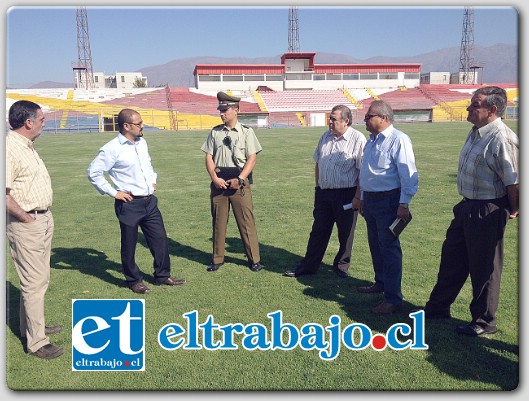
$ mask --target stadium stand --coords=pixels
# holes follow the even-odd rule
[[[301,90],[290,90],[277,92],[268,91],[260,93],[267,110],[271,113],[274,112],[293,112],[316,111],[322,111],[327,112],[332,109],[335,105],[344,104],[353,109],[357,108],[341,90],[330,91],[316,90],[311,90],[307,91]]]
[[[6,89],[6,113],[13,102],[20,99],[28,99],[40,104],[47,117],[46,132],[57,132],[115,130],[112,120],[123,107],[131,107],[141,112],[147,129],[177,130],[182,129],[209,129],[220,122],[217,106],[216,91],[203,91],[193,88],[137,88],[125,90],[113,88],[88,90],[67,88],[45,89]],[[377,88],[322,90],[299,90],[275,91],[263,87],[254,92],[242,91],[232,93],[241,98],[241,115],[246,115],[246,122],[257,127],[298,127],[314,125],[317,116],[318,125],[325,126],[327,113],[337,104],[344,104],[352,109],[354,124],[363,124],[363,115],[374,99],[386,100],[392,105],[401,121],[464,121],[467,114],[466,110],[473,92],[482,85],[446,85],[422,84],[415,88]],[[507,90],[509,101],[506,118],[518,118],[518,102],[519,92],[517,84],[497,84]]]

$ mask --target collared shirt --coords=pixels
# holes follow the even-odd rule
[[[250,155],[259,153],[262,149],[253,129],[245,126],[238,122],[234,128],[230,129],[223,124],[214,127],[211,131],[201,148],[202,151],[212,155],[216,167],[243,167]],[[235,164],[232,156],[232,152],[237,162],[237,166]],[[227,136],[230,140],[224,140]]]
[[[418,190],[418,174],[415,163],[415,159],[411,141],[407,135],[390,125],[382,132],[375,137],[372,133],[366,144],[364,151],[364,157],[360,174],[360,183],[362,192],[366,191],[371,192],[379,192],[392,190],[401,187],[400,203],[409,203]]]
[[[36,150],[34,149],[32,141],[14,131],[9,130],[6,137],[6,189],[10,189],[10,194],[17,203],[24,211],[28,212],[32,210],[44,210],[51,207],[53,195],[50,176],[42,160]]]
[[[153,185],[156,184],[157,175],[153,169],[146,141],[140,137],[133,143],[120,133],[116,137],[101,148],[97,155],[88,168],[88,177],[90,181],[99,192],[114,197],[118,191],[126,192],[136,196],[144,196],[152,194],[155,191]],[[108,173],[114,185],[113,187],[105,178],[104,173]]]
[[[313,159],[318,165],[318,185],[323,189],[328,189],[351,188],[357,186],[362,161],[363,151],[366,141],[365,135],[349,126],[347,130],[341,137],[336,137],[330,130],[325,132],[320,138],[318,145],[313,155]]]
[[[507,186],[519,183],[518,155],[519,151],[519,144],[517,135],[499,118],[481,128],[472,128],[460,153],[458,179],[458,191],[464,197],[471,199],[479,199],[483,200],[501,198],[507,194]]]

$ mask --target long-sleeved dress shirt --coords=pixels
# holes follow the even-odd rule
[[[143,196],[150,195],[154,192],[157,176],[153,169],[146,141],[142,138],[138,138],[134,143],[130,141],[120,133],[117,137],[110,141],[101,148],[97,155],[88,168],[88,177],[90,181],[99,192],[114,197],[118,191],[126,192],[136,196]],[[105,177],[104,172],[108,174],[114,185],[112,186]]]
[[[418,174],[415,163],[415,159],[411,141],[407,135],[390,125],[390,126],[376,136],[372,134],[366,144],[364,150],[364,157],[360,173],[360,179],[361,191],[374,192],[379,192],[392,190],[401,187],[400,203],[409,203],[418,190]]]

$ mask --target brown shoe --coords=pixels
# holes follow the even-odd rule
[[[357,291],[360,293],[366,293],[370,294],[377,293],[383,293],[384,291],[384,289],[382,285],[378,283],[376,283],[371,286],[357,287]]]
[[[158,285],[167,285],[172,286],[181,285],[187,282],[186,281],[185,279],[179,279],[172,277],[168,277],[168,278],[161,282],[155,284]]]
[[[55,334],[61,332],[63,329],[63,327],[59,325],[55,326],[46,326],[45,329],[45,334],[48,335]]]
[[[133,292],[140,294],[144,294],[150,292],[150,289],[141,281],[136,283],[131,287],[130,287]]]
[[[36,351],[29,354],[39,358],[48,360],[53,359],[63,354],[64,353],[64,349],[56,346],[50,343],[49,343],[40,348]]]
[[[397,305],[385,302],[382,302],[382,303],[375,307],[371,310],[373,314],[380,315],[387,315],[391,314],[400,310],[400,305]]]

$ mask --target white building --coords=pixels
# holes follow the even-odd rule
[[[102,72],[94,72],[93,75],[94,79],[93,88],[96,89],[108,88],[129,89],[135,88],[135,84],[137,80],[141,80],[142,84],[147,88],[148,84],[147,77],[144,77],[141,72],[118,72],[114,75],[106,75]],[[75,76],[75,88],[86,89],[86,85],[85,78],[83,73],[77,73]]]
[[[196,90],[213,91],[225,88],[237,91],[253,91],[260,87],[266,87],[275,91],[298,90],[334,90],[342,88],[377,88],[404,87],[413,88],[419,86],[421,64],[415,63],[383,64],[314,64],[315,53],[285,53],[281,58],[281,64],[245,64],[241,65],[223,64],[196,64],[194,72]]]

